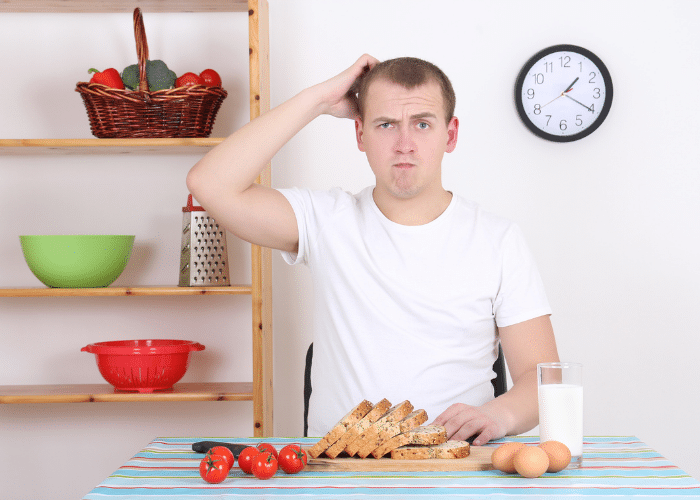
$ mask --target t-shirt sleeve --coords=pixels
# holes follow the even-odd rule
[[[309,195],[308,191],[297,188],[291,188],[287,189],[278,189],[279,192],[284,195],[291,205],[293,209],[297,222],[299,237],[298,251],[296,253],[283,251],[281,253],[284,261],[291,265],[302,263],[307,264],[308,240],[307,220],[309,212],[306,207],[309,205]]]
[[[506,234],[503,241],[501,266],[502,272],[500,286],[494,304],[494,311],[497,327],[503,327],[508,326],[541,316],[551,314],[551,310],[540,274],[520,228],[514,223]]]
[[[314,244],[326,223],[333,220],[334,215],[352,201],[352,196],[339,188],[334,188],[327,191],[298,188],[278,189],[278,191],[286,197],[293,209],[297,222],[299,237],[299,247],[297,252],[282,252],[283,259],[290,265],[301,264],[309,265],[310,259],[310,253],[314,248]]]

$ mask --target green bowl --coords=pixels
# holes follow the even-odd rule
[[[87,288],[106,287],[115,281],[123,271],[130,257],[135,236],[131,235],[27,235],[19,237],[25,259],[31,271],[41,282],[50,287],[65,288]]]

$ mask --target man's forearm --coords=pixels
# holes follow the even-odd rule
[[[234,196],[249,188],[272,158],[294,135],[321,113],[319,93],[313,87],[303,91],[282,104],[247,124],[226,139],[203,158],[191,169],[187,177],[187,186],[200,202],[205,203],[207,199],[222,196]]]
[[[537,382],[537,374],[536,369],[523,374],[506,393],[495,399],[484,404],[483,408],[490,413],[499,417],[504,424],[507,435],[514,435],[526,432],[538,425],[538,405]]]
[[[256,179],[278,151],[304,127],[321,114],[353,119],[357,117],[357,107],[348,91],[366,68],[377,61],[370,56],[364,54],[350,67],[335,77],[307,89],[257,118],[232,134],[192,167],[187,177],[187,187],[201,205],[216,218],[217,222],[241,239],[257,245],[293,252],[298,250],[298,230],[296,217],[292,207],[282,193],[270,187],[255,184]]]

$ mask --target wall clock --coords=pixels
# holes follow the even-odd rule
[[[558,142],[571,142],[587,136],[596,130],[603,122],[609,113],[613,96],[612,80],[609,71],[601,59],[587,49],[573,45],[554,45],[542,50],[530,58],[522,68],[516,80],[515,91],[516,108],[525,125],[536,135],[548,140]]]

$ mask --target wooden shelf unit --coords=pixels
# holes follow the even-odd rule
[[[146,154],[203,154],[207,151],[221,142],[223,138],[143,139],[93,139],[0,139],[0,154],[7,155],[68,155],[105,154],[127,154],[131,153]]]
[[[220,401],[253,401],[254,436],[273,435],[271,263],[271,250],[251,245],[251,284],[226,287],[186,287],[166,286],[108,287],[97,289],[0,288],[0,297],[76,297],[232,295],[251,295],[252,310],[253,364],[252,382],[190,383],[176,384],[172,390],[146,394],[119,392],[108,384],[0,385],[0,404],[71,402]],[[248,12],[249,41],[250,120],[269,110],[269,9],[267,0],[127,0],[1,0],[0,12],[47,13],[131,13],[137,5],[145,12]],[[0,155],[112,154],[116,153],[153,154],[200,154],[220,143],[223,138],[187,139],[134,139],[54,138],[48,139],[0,139]],[[270,186],[270,164],[256,181],[261,184]]]
[[[0,288],[0,297],[90,297],[143,296],[182,296],[205,295],[252,295],[252,285],[232,285],[219,287],[189,287],[169,286],[125,287],[112,286],[100,288],[51,288],[47,287],[31,288]]]
[[[168,390],[145,393],[117,391],[112,385],[106,384],[62,384],[40,385],[13,385],[3,386],[0,395],[0,404],[72,403],[91,402],[136,402],[157,401],[161,402],[186,401],[253,401],[253,383],[179,383],[174,385],[172,389]]]
[[[0,4],[0,12],[25,12],[30,13],[34,12],[57,13],[117,13],[122,12],[131,13],[137,5],[145,12],[242,12],[255,10],[257,13],[258,1],[252,2],[245,0],[140,0],[136,1],[120,0],[3,0]]]

